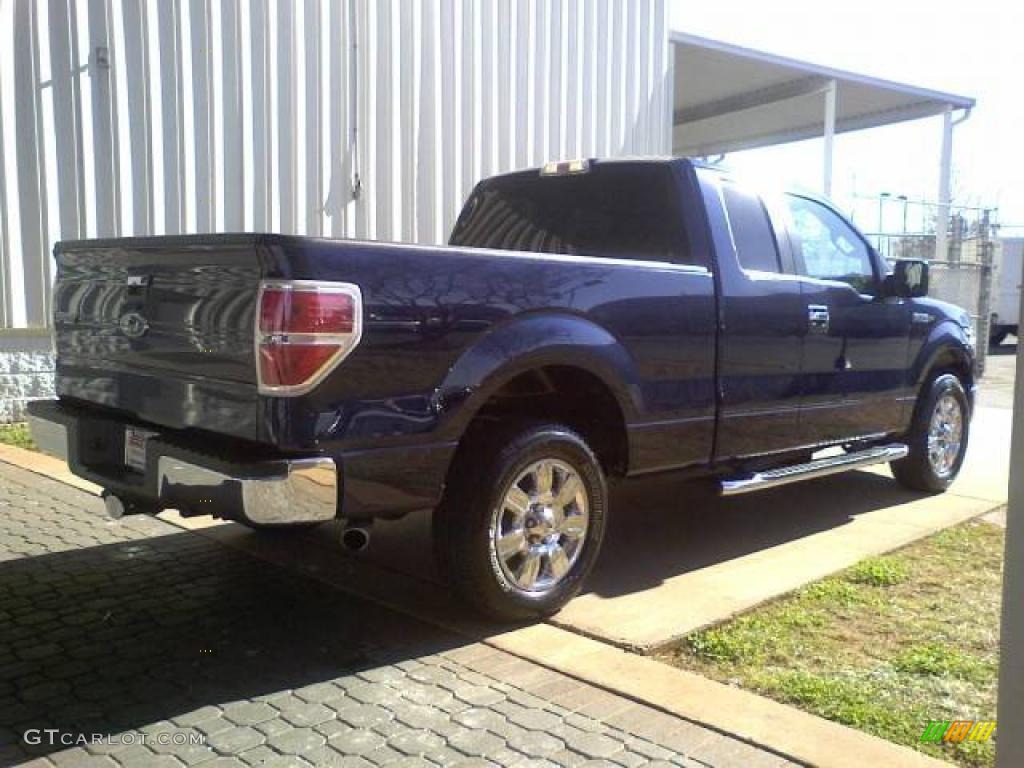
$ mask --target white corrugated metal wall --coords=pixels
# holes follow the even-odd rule
[[[0,328],[46,324],[52,247],[58,239],[144,234],[250,230],[442,243],[467,192],[483,176],[556,158],[670,152],[671,92],[665,0],[0,0]]]

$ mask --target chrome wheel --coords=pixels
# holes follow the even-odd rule
[[[927,442],[928,459],[935,474],[941,477],[947,477],[952,473],[960,453],[963,436],[964,418],[962,407],[958,399],[952,393],[946,393],[940,397],[936,403],[930,419]]]
[[[533,463],[517,476],[507,490],[499,507],[493,511],[490,529],[491,558],[498,575],[508,586],[525,592],[542,593],[553,589],[566,577],[579,557],[586,537],[589,521],[589,501],[587,492],[579,473],[568,464],[557,459],[545,459]]]

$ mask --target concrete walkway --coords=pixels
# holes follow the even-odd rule
[[[438,742],[412,721],[387,717],[370,727],[345,718],[330,702],[307,701],[292,680],[325,675],[317,659],[336,630],[335,622],[353,622],[388,649],[397,638],[397,656],[410,665],[430,663],[437,654],[445,658],[446,672],[460,672],[450,664],[468,665],[471,673],[492,675],[487,687],[506,692],[501,686],[512,686],[539,708],[577,729],[620,738],[621,746],[604,764],[644,764],[667,751],[667,762],[682,765],[756,766],[794,763],[842,768],[870,764],[928,768],[942,764],[919,753],[757,696],[550,625],[539,624],[511,630],[497,629],[473,618],[432,581],[413,578],[406,572],[380,567],[369,561],[339,556],[336,525],[288,537],[260,535],[236,525],[184,520],[172,514],[165,516],[175,524],[147,518],[130,518],[116,524],[102,520],[100,502],[88,487],[84,492],[46,477],[0,464],[0,528],[15,538],[9,555],[0,550],[0,588],[7,582],[11,566],[2,560],[25,558],[14,566],[48,567],[48,554],[62,554],[67,547],[85,547],[85,557],[115,558],[131,569],[129,578],[75,566],[88,579],[119,586],[126,597],[102,589],[97,598],[108,608],[139,600],[162,606],[166,599],[155,576],[165,564],[193,564],[187,543],[197,539],[243,552],[255,570],[235,582],[248,597],[240,603],[233,590],[219,588],[215,591],[243,614],[225,613],[227,623],[232,615],[269,623],[265,628],[257,626],[249,635],[263,638],[263,645],[239,649],[250,662],[234,660],[230,665],[244,682],[263,686],[263,665],[276,653],[286,653],[289,673],[264,692],[238,697],[231,688],[230,703],[220,701],[230,694],[217,688],[189,700],[198,708],[191,710],[177,698],[161,699],[161,706],[184,710],[180,716],[153,715],[133,697],[125,700],[122,717],[139,724],[149,716],[148,730],[163,732],[168,728],[187,728],[197,718],[212,718],[212,728],[247,727],[228,716],[227,707],[242,702],[271,705],[265,733],[255,724],[262,737],[245,731],[244,738],[256,741],[244,748],[233,741],[212,744],[212,755],[231,759],[217,764],[321,764],[368,765],[355,760],[347,738],[333,744],[334,731],[374,744],[374,754],[384,761],[428,758],[441,764],[458,763],[474,753],[473,740],[462,742],[455,755],[444,751],[427,753],[421,739],[439,748]],[[197,636],[189,617],[176,618],[174,612],[150,621],[156,634],[139,640],[122,639],[116,647],[150,647],[153,667],[162,668],[162,643],[195,649],[196,638],[210,636],[205,625]],[[177,590],[193,608],[198,603],[204,616],[224,613],[205,587],[193,587],[216,570],[208,556],[196,563],[195,575],[171,573]],[[275,702],[260,697],[276,697],[288,704],[322,704],[336,714],[313,708],[325,721],[298,736],[270,740],[271,732],[292,722]],[[585,761],[589,747],[567,745],[541,758],[528,758],[517,748],[491,755],[479,752],[498,764],[577,765]],[[281,607],[260,591],[260,582],[274,572],[293,581]],[[45,764],[98,764],[96,751],[46,752]],[[426,626],[442,627],[444,650],[418,656],[418,639]],[[0,760],[25,753],[15,729],[0,730]],[[4,677],[0,677],[0,713],[21,712],[24,699],[18,690],[4,698]],[[126,755],[110,755],[120,765],[157,764],[153,753],[134,750]],[[8,449],[0,461],[18,460],[37,472],[44,469],[35,454]],[[0,676],[8,671],[18,638],[8,643],[0,632]],[[487,717],[481,749],[500,748],[487,734],[501,738],[503,726]],[[404,752],[388,741],[398,725],[411,727],[418,733],[396,741],[423,752]],[[113,734],[125,721],[103,715],[88,725]],[[358,597],[354,602],[320,590],[317,582]],[[298,645],[279,635],[282,618],[300,640]],[[361,680],[382,687],[373,670],[354,673]],[[298,600],[309,614],[292,619],[287,610]],[[402,541],[406,550],[417,549],[408,537],[391,536],[392,547]],[[7,609],[0,594],[0,612],[14,614],[23,607],[14,593],[15,611]],[[118,692],[100,686],[103,698],[117,704]],[[61,683],[60,697],[49,700],[57,712],[68,691]],[[50,645],[50,662],[63,669],[63,660]],[[110,543],[141,538],[138,542],[108,551]],[[210,750],[202,750],[188,762],[212,759]],[[2,492],[14,485],[13,502],[3,503]],[[30,533],[32,520],[42,518],[41,531]],[[63,727],[85,727],[69,715]],[[626,742],[647,750],[635,758]],[[103,624],[107,617],[87,614],[89,622]],[[40,679],[39,669],[27,673],[29,684]],[[167,629],[176,626],[191,634],[179,637]],[[111,664],[130,663],[113,652]],[[237,562],[237,558],[210,552],[210,556]],[[276,566],[270,570],[254,565],[261,560]],[[449,652],[456,647],[470,649],[452,657]],[[150,691],[150,684],[143,679],[137,690]],[[35,711],[40,718],[49,710],[45,705]],[[378,616],[390,617],[385,625],[377,625]],[[332,679],[342,690],[350,682]],[[173,541],[172,552],[157,554]],[[53,677],[55,672],[43,668],[42,676]],[[363,599],[387,608],[373,609]],[[392,696],[387,690],[367,696]],[[403,620],[389,609],[414,618]],[[180,526],[186,527],[199,536],[187,535]],[[452,707],[473,703],[459,699]],[[95,627],[102,635],[113,628]],[[198,653],[216,651],[203,645]],[[78,704],[73,700],[68,705],[74,713]],[[160,683],[153,689],[167,693]],[[609,741],[598,741],[611,751]],[[15,670],[25,669],[16,659]],[[86,644],[100,651],[101,644]]]
[[[901,491],[883,469],[848,474],[727,501],[703,489],[666,478],[627,483],[615,490],[615,510],[604,553],[585,593],[548,624],[505,632],[477,622],[439,590],[427,542],[429,519],[424,515],[377,526],[371,551],[363,558],[339,557],[336,525],[290,537],[257,536],[235,525],[204,519],[184,520],[170,512],[160,516],[178,528],[156,521],[129,520],[123,526],[159,525],[162,531],[190,529],[215,542],[282,567],[285,573],[300,574],[451,631],[449,636],[478,638],[469,651],[493,665],[531,662],[522,675],[537,680],[548,704],[558,704],[562,687],[585,700],[612,702],[593,721],[607,728],[658,723],[643,733],[690,733],[689,752],[677,741],[671,755],[718,765],[776,764],[782,757],[816,765],[935,765],[922,755],[783,706],[619,650],[611,645],[644,651],[850,565],[865,556],[893,549],[1005,503],[1010,421],[1006,409],[979,407],[970,450],[962,476],[949,494],[927,497]],[[71,476],[62,462],[0,445],[0,460],[22,465],[93,495],[98,489]],[[100,510],[96,498],[47,480],[23,476],[17,482],[32,489],[42,483],[50,494],[75,494],[76,504]],[[645,738],[640,732],[623,731],[628,737]],[[771,746],[767,752],[749,745]]]
[[[778,754],[589,684],[507,652],[355,598],[292,569],[279,568],[154,518],[137,517],[116,523],[106,521],[97,497],[23,470],[0,463],[0,764],[49,766],[270,766],[603,765],[747,766],[769,768],[794,764]],[[55,728],[56,743],[24,736]],[[75,743],[84,734],[102,734],[102,743]]]
[[[961,474],[951,490],[934,497],[905,491],[894,483],[887,467],[839,475],[728,500],[666,479],[662,487],[636,486],[617,502],[604,554],[585,592],[554,618],[555,624],[623,646],[646,652],[704,626],[710,625],[847,567],[868,556],[884,553],[1006,504],[1010,424],[1004,409],[979,408],[973,421],[968,455]],[[658,504],[657,499],[676,499],[675,505]]]

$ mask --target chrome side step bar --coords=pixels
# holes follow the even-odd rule
[[[888,445],[874,447],[865,450],[828,457],[801,464],[797,464],[754,473],[748,476],[733,478],[724,478],[720,480],[720,493],[724,496],[738,495],[847,471],[875,464],[888,462],[904,458],[909,453],[906,444],[896,443]]]

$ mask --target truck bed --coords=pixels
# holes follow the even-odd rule
[[[536,344],[538,335],[563,333],[551,312],[587,328],[593,349],[566,338],[564,363],[581,354],[602,354],[621,344],[632,380],[619,382],[629,419],[645,426],[644,439],[671,440],[672,424],[706,420],[706,430],[686,431],[696,443],[710,440],[714,408],[713,283],[708,269],[663,263],[449,247],[426,247],[260,234],[226,234],[63,242],[57,248],[58,275],[55,296],[58,396],[71,403],[96,405],[143,425],[234,437],[286,451],[337,451],[446,440],[444,428],[469,390],[479,385],[489,363],[480,342]],[[328,379],[305,396],[288,398],[260,395],[257,386],[254,346],[255,305],[261,280],[349,281],[362,289],[365,327],[360,345]],[[532,314],[546,318],[532,334],[501,335],[495,332],[513,320],[527,322]],[[503,349],[499,357],[511,360],[517,350]]]

